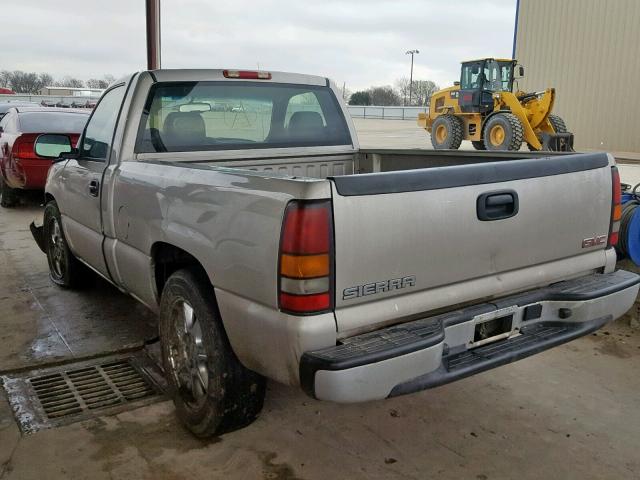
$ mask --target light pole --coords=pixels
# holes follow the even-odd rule
[[[420,50],[414,49],[413,50],[409,50],[404,54],[411,55],[411,66],[410,75],[409,96],[409,105],[411,105],[412,89],[412,80],[413,72],[414,58],[414,54],[418,54]]]
[[[160,0],[146,0],[146,32],[147,54],[147,70],[153,70],[161,68],[161,62],[160,19]]]

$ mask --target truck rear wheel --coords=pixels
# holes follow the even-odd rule
[[[484,142],[486,149],[495,151],[499,150],[518,151],[522,144],[524,133],[523,127],[519,119],[513,113],[499,113],[490,117],[484,127]]]
[[[70,250],[62,228],[61,217],[59,209],[55,201],[50,201],[45,205],[43,227],[44,247],[47,258],[51,280],[58,285],[65,288],[75,288],[85,283],[89,273],[89,269],[78,260]]]
[[[458,149],[460,146],[463,139],[463,123],[459,118],[454,115],[448,114],[443,114],[436,118],[432,125],[431,136],[431,141],[434,149]]]
[[[160,307],[160,334],[163,364],[170,391],[179,418],[196,437],[205,438],[235,430],[248,425],[256,419],[262,409],[266,386],[265,378],[244,367],[236,357],[227,339],[213,295],[213,289],[205,275],[198,270],[182,269],[171,275],[163,288]]]
[[[5,208],[10,208],[15,206],[19,201],[19,194],[18,190],[12,188],[7,185],[4,179],[0,175],[0,205]]]

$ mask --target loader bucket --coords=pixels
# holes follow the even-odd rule
[[[558,133],[554,134],[542,133],[542,150],[550,151],[573,152],[574,134],[566,132],[568,133]]]

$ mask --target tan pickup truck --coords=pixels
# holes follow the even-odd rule
[[[335,86],[326,78],[288,73],[223,70],[162,70],[137,73],[113,84],[101,97],[75,149],[64,135],[42,135],[35,144],[40,154],[58,158],[48,175],[43,226],[32,230],[48,257],[51,279],[62,287],[79,286],[88,271],[95,272],[158,313],[164,367],[180,418],[198,436],[208,436],[247,425],[259,414],[265,393],[265,378],[300,386],[311,396],[325,401],[354,402],[381,399],[440,385],[517,360],[589,333],[625,313],[637,298],[639,277],[615,268],[620,191],[613,157],[603,153],[546,156],[530,153],[361,150],[349,115]]]

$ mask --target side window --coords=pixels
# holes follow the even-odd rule
[[[113,137],[118,115],[125,93],[125,86],[121,85],[109,91],[102,97],[88,123],[81,148],[81,157],[88,158],[94,160],[106,161],[109,156],[111,144]]]
[[[302,115],[295,115],[299,112],[314,112],[316,117],[321,119],[323,126],[326,126],[326,122],[320,104],[316,95],[312,92],[301,93],[290,98],[285,115],[285,128],[289,128],[290,121],[293,116],[299,117]],[[306,116],[310,116],[308,113]]]
[[[12,112],[4,115],[0,121],[0,126],[2,126],[4,132],[10,133],[14,133],[17,128],[16,121],[17,115]]]
[[[463,66],[462,71],[461,84],[460,89],[476,89],[480,88],[481,73],[480,64],[475,63],[473,64],[468,64]]]

